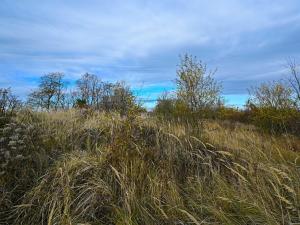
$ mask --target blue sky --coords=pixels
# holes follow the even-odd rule
[[[59,71],[65,73],[68,80],[76,80],[83,73],[88,72],[96,74],[106,81],[124,80],[145,97],[150,99],[155,98],[164,90],[172,90],[175,77],[179,54],[189,53],[195,55],[207,63],[209,68],[218,68],[215,78],[223,84],[223,92],[228,104],[242,105],[247,97],[247,89],[263,81],[283,78],[286,73],[284,65],[287,58],[292,57],[300,61],[300,0],[294,0],[167,0],[138,1],[128,0],[25,0],[1,0],[0,13],[0,87],[10,87],[20,96],[24,96],[37,85],[37,78],[45,73]]]

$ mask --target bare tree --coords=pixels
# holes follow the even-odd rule
[[[123,82],[118,82],[114,84],[107,82],[103,82],[95,75],[86,73],[77,81],[78,97],[76,100],[76,105],[79,107],[83,107],[87,106],[95,109],[107,111],[117,111],[123,114],[134,104],[135,100],[134,96],[129,87]]]
[[[103,88],[101,92],[102,93],[100,105],[101,109],[103,109],[107,111],[111,110],[113,106],[113,102],[112,98],[113,94],[113,89],[114,85],[111,83],[104,83],[102,87]]]
[[[287,68],[288,68],[290,72],[290,76],[288,79],[290,86],[293,92],[293,94],[295,98],[295,103],[299,108],[300,106],[300,69],[299,65],[297,65],[295,60],[289,59],[287,62]]]
[[[43,109],[49,110],[52,109],[56,110],[64,107],[65,93],[65,88],[66,84],[63,79],[64,75],[61,73],[55,72],[57,73],[50,73],[45,75],[41,77],[40,82],[38,89],[34,91],[29,95],[28,104],[33,107]]]
[[[83,75],[82,76],[77,82],[77,86],[80,94],[80,100],[86,102],[87,105],[96,107],[97,109],[99,104],[102,88],[103,83],[101,81],[97,76],[92,74],[87,73]]]
[[[294,107],[292,96],[292,92],[291,88],[287,86],[283,83],[278,81],[272,81],[274,82],[262,83],[259,87],[255,87],[250,90],[250,95],[249,104],[252,104],[257,107],[264,107],[268,108],[281,109],[290,108]]]
[[[212,72],[207,71],[206,63],[205,65],[195,57],[185,54],[181,59],[179,67],[177,70],[177,77],[176,81],[177,87],[177,99],[181,100],[187,104],[190,109],[194,111],[201,108],[210,108],[217,105],[221,98],[220,97],[221,85],[217,82],[216,82],[212,76],[215,74],[216,70]]]
[[[12,92],[10,88],[0,88],[0,115],[3,116],[10,116],[21,106],[21,102]]]

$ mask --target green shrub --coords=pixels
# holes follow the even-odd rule
[[[257,126],[263,129],[263,130],[278,133],[290,133],[299,134],[300,130],[300,113],[298,110],[294,109],[281,109],[267,108],[263,107],[265,108],[257,108],[251,111],[250,113],[251,117],[251,121]]]
[[[233,121],[242,122],[246,123],[249,122],[249,114],[247,110],[240,110],[236,108],[224,107],[225,106],[221,107],[217,110],[217,118],[221,120],[228,120]]]

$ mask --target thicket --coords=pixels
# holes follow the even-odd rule
[[[110,112],[113,111],[125,115],[133,107],[138,107],[141,111],[145,110],[138,103],[135,96],[129,87],[125,82],[119,82],[113,83],[101,81],[99,77],[95,75],[86,73],[82,75],[80,79],[76,81],[76,85],[75,89],[67,89],[67,83],[64,79],[64,74],[60,73],[50,73],[41,77],[38,88],[29,94],[28,98],[25,104],[25,106],[37,111],[48,111],[66,110],[72,108],[86,109]]]
[[[234,122],[241,122],[255,125],[266,132],[277,133],[285,133],[300,134],[300,100],[299,96],[300,90],[300,74],[298,65],[293,60],[288,62],[289,75],[285,81],[275,81],[261,84],[249,90],[249,98],[243,108],[235,108],[226,106],[221,96],[222,86],[214,77],[217,70],[209,70],[206,64],[191,55],[186,54],[180,58],[180,62],[177,68],[177,76],[175,81],[176,89],[173,93],[165,93],[159,98],[155,107],[151,114],[163,120],[176,121],[194,121],[206,119],[228,120]],[[77,81],[74,89],[68,89],[63,73],[50,73],[41,77],[38,88],[29,94],[27,101],[22,105],[20,101],[12,93],[10,89],[0,89],[0,125],[6,124],[11,116],[20,108],[29,108],[39,111],[48,111],[67,110],[73,108],[110,112],[117,112],[125,117],[132,108],[140,112],[146,112],[128,85],[123,82],[109,83],[111,82],[103,82],[98,76],[86,73]]]
[[[228,120],[234,122],[241,122],[255,125],[260,128],[265,132],[278,133],[285,133],[300,134],[300,100],[299,96],[300,90],[300,76],[299,69],[295,62],[289,62],[288,66],[290,73],[287,82],[281,81],[275,81],[262,84],[249,90],[249,99],[241,109],[226,106],[222,100],[221,95],[221,86],[213,77],[215,72],[208,72],[206,65],[193,56],[185,55],[181,60],[180,66],[178,66],[176,83],[177,87],[174,93],[165,93],[160,97],[154,110],[154,114],[161,119],[166,119],[172,121],[194,121],[206,119]]]

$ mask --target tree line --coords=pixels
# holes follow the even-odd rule
[[[135,96],[128,85],[123,82],[110,83],[102,81],[97,75],[86,73],[79,78],[76,82],[75,90],[69,89],[63,73],[56,72],[43,75],[40,79],[38,87],[29,94],[27,99],[25,102],[21,102],[12,92],[10,88],[0,88],[0,113],[3,115],[9,115],[23,107],[28,107],[34,110],[41,111],[52,111],[63,110],[73,108],[90,108],[95,110],[112,111],[117,111],[124,115],[132,107],[140,107]]]
[[[222,90],[222,85],[214,77],[217,70],[208,70],[207,65],[192,55],[186,54],[180,58],[180,62],[177,68],[175,84],[177,89],[171,93],[163,93],[159,99],[154,109],[154,114],[160,117],[167,118],[183,118],[187,119],[194,118],[215,118],[236,120],[244,122],[251,122],[256,121],[257,124],[265,124],[261,122],[266,120],[267,126],[274,126],[274,121],[281,126],[286,125],[287,121],[291,124],[299,124],[300,116],[298,119],[300,108],[300,75],[299,68],[294,60],[289,60],[287,64],[289,75],[286,79],[265,82],[249,90],[249,98],[245,105],[245,109],[236,109],[225,106],[224,101],[221,96]],[[76,82],[76,86],[74,90],[69,89],[63,73],[56,72],[47,74],[41,77],[37,88],[30,93],[26,101],[22,103],[12,92],[10,88],[4,88],[0,89],[0,115],[11,115],[20,108],[25,106],[40,111],[48,111],[75,108],[89,108],[94,110],[109,111],[117,111],[124,116],[133,107],[143,110],[136,97],[128,85],[123,82],[110,83],[102,81],[98,76],[88,73],[84,74]]]
[[[288,60],[287,64],[287,68],[289,75],[284,79],[261,83],[261,84],[248,90],[249,94],[249,98],[242,109],[226,106],[224,100],[221,96],[222,90],[222,85],[213,77],[217,70],[208,70],[206,64],[191,55],[185,55],[180,59],[180,63],[177,69],[176,90],[172,93],[165,93],[160,97],[153,113],[164,119],[181,120],[189,120],[193,119],[197,120],[205,118],[227,120],[252,123],[266,130],[277,132],[287,132],[300,133],[300,69],[294,60]]]
[[[203,109],[216,109],[224,106],[224,99],[221,98],[222,86],[220,82],[216,81],[213,77],[216,71],[216,69],[212,71],[208,71],[206,64],[199,60],[195,57],[190,55],[184,55],[181,60],[177,70],[176,88],[175,93],[164,93],[159,100],[156,108],[158,111],[160,107],[164,108],[163,104],[170,105],[170,102],[179,104],[183,104],[191,111],[197,111]],[[287,66],[290,72],[290,76],[285,80],[277,80],[269,82],[263,82],[258,86],[250,88],[249,93],[249,98],[245,105],[247,107],[264,107],[278,109],[284,109],[289,108],[300,109],[300,71],[295,61],[289,60]]]

